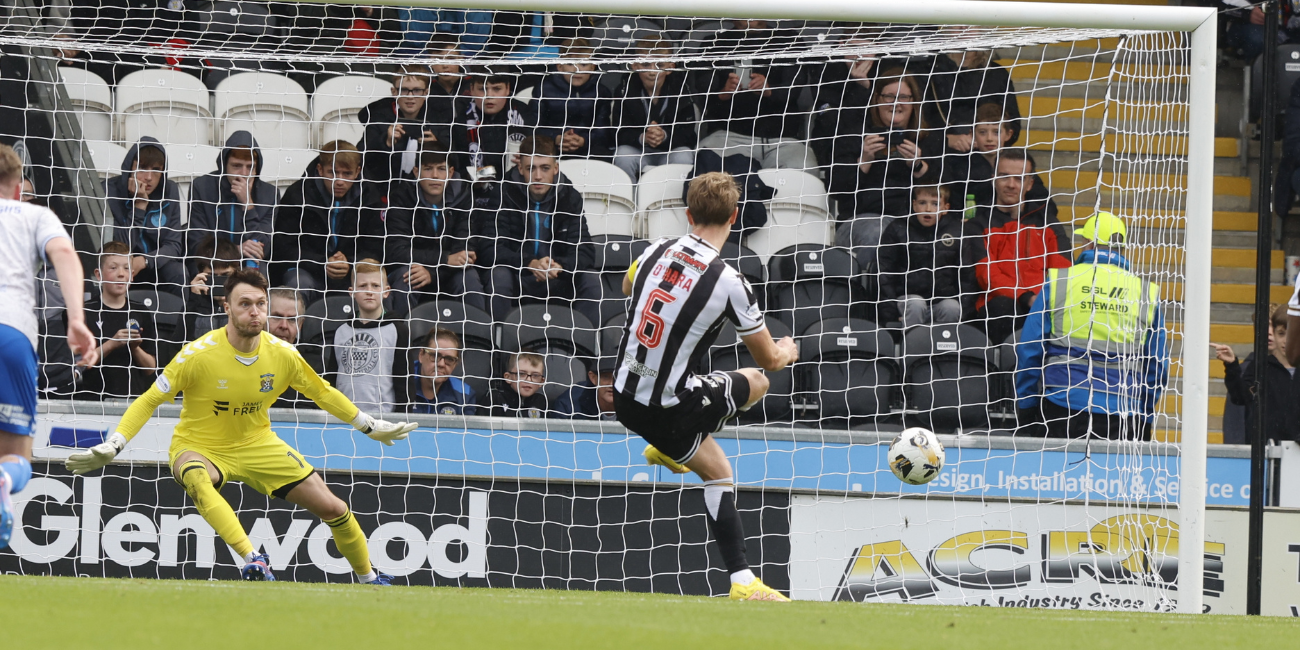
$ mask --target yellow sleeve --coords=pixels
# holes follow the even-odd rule
[[[150,419],[157,408],[161,405],[172,401],[178,393],[183,391],[185,382],[189,374],[186,370],[185,364],[187,360],[184,355],[178,354],[166,367],[151,386],[141,395],[133,401],[121,418],[115,431],[123,435],[129,442]]]
[[[290,385],[306,397],[312,400],[320,407],[344,422],[351,423],[359,412],[359,408],[337,389],[332,386],[313,369],[296,349],[289,347],[292,352],[294,366],[294,378]]]
[[[635,283],[635,276],[639,263],[639,259],[633,261],[627,273],[627,278],[630,283]]]

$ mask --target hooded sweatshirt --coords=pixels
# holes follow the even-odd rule
[[[585,259],[579,261],[579,243],[591,241],[583,210],[583,198],[563,174],[559,175],[556,183],[541,200],[534,200],[529,191],[529,185],[517,169],[512,169],[501,184],[495,211],[492,206],[476,213],[475,220],[494,221],[495,245],[493,264],[522,269],[535,259],[550,257],[563,267],[560,277],[566,277],[576,269],[589,267]]]
[[[448,256],[466,249],[468,245],[472,200],[469,183],[457,175],[446,183],[443,194],[436,203],[427,201],[420,189],[417,181],[405,179],[393,182],[390,192],[390,205],[385,219],[387,262],[391,264],[408,264],[413,263],[435,268],[446,263]]]
[[[439,116],[431,110],[429,98],[413,118],[399,118],[398,97],[386,97],[370,103],[358,113],[358,119],[365,127],[361,148],[364,158],[363,167],[366,178],[374,181],[385,182],[410,174],[417,164],[424,130],[431,131],[440,143],[448,146],[451,136],[450,113]],[[387,141],[387,130],[395,124],[403,125],[403,135],[395,139],[390,147]]]
[[[325,264],[336,251],[342,251],[350,264],[369,257],[383,262],[384,246],[384,230],[383,217],[387,199],[378,192],[362,191],[363,182],[356,182],[344,197],[336,199],[324,180],[316,175],[319,158],[309,162],[304,177],[287,188],[275,212],[275,233],[272,254],[272,277],[278,281],[289,268],[295,267],[314,276],[329,289],[345,289],[351,284],[348,278],[326,281]]]
[[[612,99],[609,90],[599,82],[598,74],[593,73],[582,86],[574,86],[560,73],[546,75],[538,89],[538,135],[553,139],[571,130],[586,140],[580,149],[565,154],[577,157],[596,156],[608,156],[613,152],[614,134],[611,124]]]
[[[165,154],[165,147],[156,138],[145,136],[128,150],[122,164],[122,174],[108,179],[106,183],[107,201],[114,219],[114,240],[126,243],[131,247],[132,254],[145,256],[147,270],[156,270],[157,265],[182,260],[185,254],[184,228],[180,220],[180,195],[178,185],[167,178],[164,170],[162,180],[148,197],[148,206],[142,210],[136,210],[133,194],[128,190],[128,182],[142,147],[154,147]]]
[[[257,241],[269,248],[271,243],[273,215],[278,193],[274,186],[260,179],[264,160],[262,152],[255,138],[247,131],[240,130],[230,134],[217,160],[218,170],[194,180],[190,194],[188,245],[193,252],[207,236],[212,235],[240,244],[245,241]],[[248,147],[252,149],[255,161],[252,193],[253,209],[248,211],[231,190],[230,177],[224,173],[232,150],[237,147]]]

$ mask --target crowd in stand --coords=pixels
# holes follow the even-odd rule
[[[317,362],[336,386],[366,410],[599,418],[612,415],[609,354],[593,360],[586,380],[555,401],[545,398],[546,361],[527,351],[509,354],[488,390],[475,391],[458,373],[463,343],[455,332],[437,327],[413,341],[406,316],[420,304],[445,299],[482,310],[498,323],[519,304],[560,301],[599,327],[611,321],[592,249],[582,196],[560,171],[559,160],[578,157],[609,161],[634,179],[659,164],[686,163],[703,172],[702,152],[712,152],[744,183],[759,183],[757,169],[799,169],[824,179],[835,219],[833,245],[851,251],[855,266],[854,315],[898,330],[928,323],[962,323],[979,328],[996,347],[1022,326],[1049,269],[1070,266],[1072,247],[1029,151],[1013,146],[1023,129],[1011,77],[985,50],[914,58],[861,57],[825,62],[743,60],[684,67],[664,39],[641,39],[632,49],[639,59],[618,84],[606,83],[592,59],[599,54],[576,24],[547,72],[448,63],[466,55],[466,34],[426,33],[419,47],[438,64],[408,64],[391,71],[392,94],[359,112],[365,135],[358,142],[330,141],[282,196],[260,177],[265,155],[249,132],[234,132],[223,145],[219,170],[194,181],[188,197],[188,224],[181,225],[179,188],[168,176],[166,144],[146,136],[133,145],[105,189],[115,229],[99,255],[89,321],[99,326],[104,364],[46,381],[48,393],[90,398],[138,395],[162,364],[155,313],[127,299],[128,289],[168,292],[184,300],[186,314],[176,339],[188,342],[223,324],[219,278],[244,265],[262,270],[273,285],[269,331],[298,344],[307,306],[332,295],[351,295],[351,319],[331,330]],[[780,35],[764,21],[738,21],[713,36],[719,51],[749,41],[769,43]],[[732,241],[738,245],[760,223],[740,219]]]

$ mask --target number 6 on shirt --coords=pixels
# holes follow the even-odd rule
[[[664,305],[674,302],[677,298],[670,293],[662,289],[654,289],[649,295],[640,314],[641,324],[637,331],[637,338],[646,348],[656,348],[661,344],[665,323],[662,317],[658,313]]]

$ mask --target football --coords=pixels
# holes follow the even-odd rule
[[[888,461],[890,469],[901,481],[914,485],[925,484],[937,477],[943,466],[945,458],[944,448],[932,431],[919,427],[904,429],[892,442],[888,451]]]

